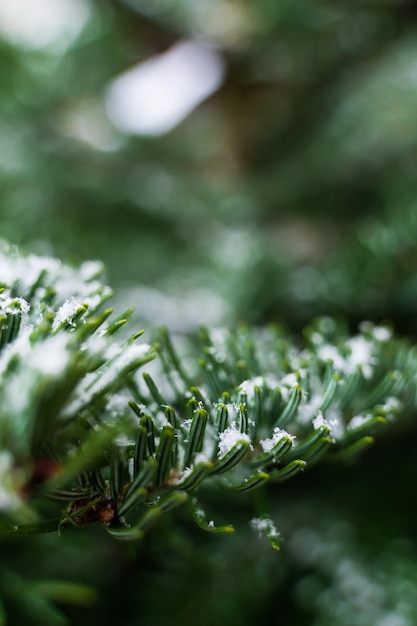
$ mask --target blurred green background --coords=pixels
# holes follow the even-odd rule
[[[412,0],[370,0],[366,2],[311,0],[35,0],[2,0],[0,10],[0,236],[35,253],[56,255],[73,262],[96,257],[106,262],[108,281],[116,292],[116,307],[136,306],[136,324],[151,330],[161,322],[182,335],[194,332],[201,323],[232,326],[240,319],[257,325],[280,319],[294,332],[316,315],[343,315],[353,330],[361,319],[392,320],[398,333],[415,335],[417,327],[417,3]],[[155,529],[143,545],[126,548],[111,541],[97,530],[2,543],[1,556],[31,580],[59,577],[82,581],[99,589],[99,602],[87,609],[65,609],[73,623],[161,626],[169,623],[202,626],[216,623],[359,626],[416,626],[416,524],[410,514],[415,496],[415,430],[393,430],[354,467],[321,467],[289,484],[268,492],[276,523],[286,539],[280,554],[255,539],[245,524],[251,501],[224,502],[224,519],[242,527],[236,537],[207,537],[179,516]],[[115,124],[110,95],[116,79],[136,65],[172,52],[180,41],[195,41],[221,69],[223,76],[213,93],[164,133],[128,134]],[[168,110],[182,88],[179,74],[163,84],[160,108]],[[16,624],[37,624],[35,613],[18,617]]]

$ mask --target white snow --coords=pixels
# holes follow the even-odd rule
[[[326,420],[325,420],[321,411],[319,411],[317,415],[313,420],[313,428],[316,430],[320,428],[321,426],[325,426],[331,429],[331,424]]]
[[[36,296],[41,297],[44,290],[44,284],[55,289],[57,306],[62,305],[67,301],[77,300],[88,305],[90,310],[97,308],[101,302],[112,294],[111,289],[97,280],[92,280],[101,270],[101,263],[86,261],[79,269],[75,269],[68,265],[63,264],[57,259],[51,257],[31,255],[25,256],[21,255],[17,249],[0,240],[0,272],[1,280],[10,287],[17,285],[22,296],[27,292],[31,291],[41,274],[45,274],[42,284],[36,290]]]
[[[265,534],[270,537],[275,538],[279,538],[280,534],[276,528],[274,522],[269,518],[253,518],[250,522],[251,527],[260,534]]]
[[[264,380],[262,376],[258,376],[251,379],[244,380],[239,384],[238,389],[245,394],[248,400],[254,399],[255,391],[255,387],[262,388],[264,384]]]
[[[21,313],[28,313],[30,309],[30,305],[25,299],[18,297],[13,298],[7,297],[2,297],[0,294],[0,310],[3,310],[6,314],[8,313],[14,315]]]
[[[320,346],[317,351],[317,355],[322,361],[333,361],[334,369],[345,374],[352,374],[359,365],[365,378],[369,378],[372,376],[373,368],[377,360],[373,353],[374,346],[370,340],[360,335],[350,338],[346,343],[346,347],[351,352],[347,356],[343,356],[337,347],[327,344]]]
[[[237,442],[242,441],[246,441],[250,443],[250,437],[245,433],[243,433],[237,428],[235,423],[234,423],[219,435],[219,444],[218,456],[222,457],[230,451]]]
[[[293,444],[296,437],[292,435],[285,430],[278,428],[280,427],[275,427],[273,432],[273,436],[268,439],[264,439],[259,442],[264,452],[270,452],[273,448],[279,441],[285,437],[289,438]]]
[[[173,484],[177,484],[182,482],[192,473],[193,469],[192,467],[186,467],[185,469],[178,474],[178,476],[173,479],[171,479],[171,483]]]
[[[238,386],[238,388],[242,393],[246,394],[248,401],[253,400],[255,393],[255,387],[262,389],[264,388],[271,389],[278,387],[281,381],[275,376],[268,375],[266,376],[257,376],[253,378],[242,381]]]
[[[343,436],[345,429],[342,416],[339,410],[335,409],[329,409],[326,413],[326,418],[321,411],[318,411],[316,416],[313,420],[313,427],[315,431],[322,426],[326,426],[330,430],[330,434],[336,439],[337,439]]]
[[[65,300],[64,304],[59,308],[55,316],[52,326],[53,331],[57,330],[61,325],[62,323],[66,322],[73,326],[74,326],[72,319],[75,314],[77,310],[81,305],[78,301],[73,298],[69,300]]]

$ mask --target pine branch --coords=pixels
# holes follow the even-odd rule
[[[234,494],[289,480],[321,459],[350,459],[372,443],[374,431],[415,406],[417,352],[407,341],[395,338],[389,328],[363,323],[359,334],[351,337],[331,318],[320,319],[306,329],[303,342],[278,327],[251,330],[243,325],[232,331],[201,329],[199,348],[190,346],[187,353],[179,354],[166,329],[161,329],[154,347],[137,341],[141,332],[117,343],[116,339],[130,312],[112,320],[110,309],[101,310],[111,291],[99,281],[100,265],[88,263],[76,270],[53,259],[16,255],[4,243],[0,258],[3,291],[0,295],[0,373],[0,533],[5,535],[66,529],[70,525],[80,528],[99,522],[117,539],[140,539],[161,515],[186,505],[199,526],[213,532],[233,530],[231,526],[217,527],[213,519],[207,523],[201,501],[208,486],[228,490],[232,499]],[[278,536],[265,512],[254,526],[265,532],[274,547],[279,547]],[[46,501],[56,502],[53,515],[42,513]],[[141,372],[146,363],[154,359],[151,370]]]

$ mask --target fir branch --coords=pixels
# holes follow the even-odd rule
[[[228,490],[231,494],[261,488],[264,484],[286,481],[324,457],[344,458],[355,455],[372,442],[374,430],[415,405],[417,352],[406,341],[393,337],[390,328],[363,324],[358,335],[350,336],[331,319],[321,318],[305,330],[303,344],[277,327],[260,330],[242,326],[232,331],[202,330],[200,348],[181,355],[164,327],[154,347],[136,342],[142,331],[119,343],[116,335],[130,312],[111,320],[111,309],[99,312],[111,291],[97,280],[98,265],[88,263],[75,270],[55,260],[11,255],[10,249],[2,247],[3,290],[0,296],[1,370],[0,405],[0,535],[55,528],[62,532],[69,525],[82,527],[101,522],[113,536],[124,540],[140,538],[162,515],[186,504],[199,525],[220,532],[214,523],[205,523],[200,499],[208,485]],[[65,502],[51,519],[42,519],[40,501]],[[140,369],[157,356],[151,373]]]

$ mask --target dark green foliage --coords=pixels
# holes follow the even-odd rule
[[[324,456],[328,459],[350,459],[373,441],[372,431],[401,413],[403,421],[415,407],[417,354],[407,341],[393,338],[390,328],[363,324],[360,334],[351,337],[333,320],[325,317],[306,329],[304,346],[278,327],[252,331],[243,326],[233,331],[200,331],[200,348],[190,347],[194,363],[178,353],[165,328],[154,347],[135,343],[141,332],[117,343],[113,337],[123,318],[112,321],[109,308],[103,314],[99,309],[110,293],[97,279],[98,266],[89,262],[76,271],[50,258],[14,256],[4,243],[2,261],[5,282],[0,299],[2,312],[1,399],[1,535],[14,536],[55,531],[62,535],[71,525],[81,530],[101,523],[116,540],[139,541],[164,516],[185,504],[200,527],[212,532],[233,532],[233,527],[208,520],[201,501],[221,499],[222,490],[229,491],[231,500],[240,494],[289,480]],[[12,585],[24,605],[35,594],[44,623],[59,624],[61,619],[47,601],[56,594],[82,601],[82,588],[61,583],[59,588],[42,583],[36,590],[16,577],[13,586],[6,569],[3,579],[6,605],[14,606],[12,597],[9,603],[7,589]],[[277,550],[282,542],[266,508],[257,506],[250,515],[253,527],[264,534]],[[138,371],[157,355],[161,358],[153,374]]]
[[[0,50],[3,154],[7,165],[0,177],[3,238],[73,259],[98,258],[105,260],[113,284],[126,286],[143,319],[152,323],[155,317],[179,328],[182,320],[170,320],[164,309],[179,311],[194,328],[200,314],[211,322],[242,319],[259,324],[283,315],[297,330],[315,315],[343,313],[356,323],[364,319],[393,319],[407,330],[414,329],[415,261],[415,126],[416,86],[413,71],[416,46],[413,3],[397,2],[329,6],[325,1],[279,2],[162,2],[152,11],[145,2],[126,1],[94,2],[84,31],[60,53],[39,49],[33,51],[2,41]],[[155,139],[124,137],[107,121],[103,99],[110,81],[137,62],[163,51],[181,37],[202,36],[217,45],[228,69],[223,88],[170,134]]]
[[[315,461],[331,447],[341,456],[372,441],[368,434],[399,412],[414,404],[416,355],[403,340],[393,340],[389,328],[364,325],[361,335],[349,338],[329,319],[323,319],[306,331],[306,347],[298,347],[279,327],[260,332],[241,327],[235,333],[202,331],[201,357],[195,356],[197,366],[187,374],[165,328],[161,330],[160,343],[155,345],[163,367],[157,384],[148,372],[138,375],[138,369],[155,356],[150,345],[135,345],[137,334],[119,344],[113,340],[115,322],[107,321],[109,310],[102,313],[97,309],[109,292],[94,277],[79,285],[74,297],[63,299],[71,278],[82,281],[88,265],[76,272],[49,259],[20,257],[18,261],[10,259],[10,285],[5,287],[2,297],[4,346],[2,394],[2,439],[5,462],[19,475],[14,490],[8,496],[16,509],[14,498],[28,499],[26,516],[32,515],[30,504],[34,495],[69,501],[59,525],[61,533],[69,522],[79,527],[102,521],[117,536],[147,527],[150,519],[187,500],[186,494],[213,479],[234,491],[247,491],[270,481],[284,481]],[[21,391],[18,404],[11,394],[20,380],[25,380],[25,397]],[[17,533],[37,530],[32,522],[16,526]],[[33,270],[32,284],[22,285],[23,276],[27,280]]]
[[[282,625],[415,626],[416,526],[412,512],[415,495],[416,176],[416,3],[398,0],[361,3],[316,1],[147,0],[70,1],[89,10],[83,29],[47,48],[8,39],[0,11],[0,237],[48,259],[28,258],[14,246],[3,246],[0,255],[0,366],[0,542],[0,624],[57,624],[210,626],[214,623],[271,624],[271,615]],[[224,85],[168,134],[157,137],[130,137],[117,131],[107,118],[104,101],[110,81],[132,66],[170,48],[182,38],[196,38],[214,44],[225,64]],[[111,292],[99,281],[100,263],[76,271],[48,256],[79,263],[88,258],[102,258],[116,292],[118,317],[105,307]],[[220,435],[233,424],[241,439],[219,458]],[[21,1],[9,0],[14,32],[26,21],[15,16]],[[128,335],[144,325],[150,348],[146,353],[138,333]],[[263,449],[261,441],[272,440],[275,426],[287,432]],[[35,28],[38,39],[48,33],[47,22]],[[70,315],[55,316],[68,300]],[[368,357],[351,367],[363,348]],[[20,297],[33,305],[29,312]]]

